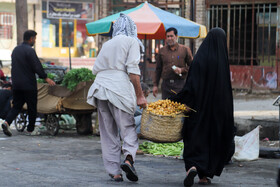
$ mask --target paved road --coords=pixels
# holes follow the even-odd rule
[[[44,135],[30,137],[19,133],[13,129],[14,136],[8,139],[0,130],[0,186],[98,186],[137,186],[141,187],[156,186],[163,186],[170,187],[183,186],[183,180],[185,176],[184,165],[182,160],[171,158],[156,157],[147,155],[138,155],[135,165],[139,175],[140,180],[136,183],[132,183],[126,180],[122,183],[117,183],[111,182],[104,169],[101,154],[100,139],[96,136],[80,136],[74,131],[66,131],[60,130],[59,134],[55,137]],[[277,167],[280,163],[280,159],[263,159],[261,158],[256,161],[248,162],[234,163],[225,167],[221,177],[215,177],[212,181],[212,186],[227,187],[276,187],[275,181],[277,173]],[[278,118],[278,108],[271,105],[275,97],[270,98],[266,97],[251,98],[242,97],[234,99],[235,117],[242,117],[249,119],[258,117],[263,118]],[[149,102],[158,99],[150,95],[148,99]],[[194,186],[198,186],[196,177]]]
[[[185,176],[184,165],[182,160],[171,158],[157,157],[146,155],[138,155],[135,165],[140,179],[138,183],[133,183],[126,180],[121,183],[117,183],[111,182],[103,167],[99,137],[95,136],[78,136],[75,131],[60,131],[56,137],[45,135],[35,136],[31,137],[20,134],[13,130],[14,136],[10,138],[6,138],[0,131],[0,186],[97,186],[137,186],[146,187],[151,186],[170,187],[183,186],[183,180]],[[210,186],[229,187],[260,187],[267,186],[272,187],[276,186],[275,180],[277,172],[277,167],[280,161],[276,159],[258,159],[260,160],[250,162],[234,163],[225,167],[221,177],[216,177],[211,181],[214,183]],[[194,186],[198,186],[196,177]]]

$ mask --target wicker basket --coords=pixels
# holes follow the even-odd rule
[[[181,140],[182,139],[181,132],[183,124],[182,120],[183,114],[184,113],[178,114],[177,113],[176,117],[166,116],[161,116],[150,113],[147,113],[146,109],[144,109],[142,114],[141,123],[141,135],[146,139],[150,140],[154,142],[169,143],[177,142]]]

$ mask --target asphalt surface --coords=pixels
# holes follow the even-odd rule
[[[44,133],[38,136],[25,136],[24,133],[19,133],[13,128],[13,137],[6,137],[0,129],[0,187],[13,186],[98,186],[137,186],[141,187],[158,186],[170,187],[183,186],[183,181],[186,174],[183,160],[171,158],[147,155],[137,155],[135,165],[137,171],[139,176],[139,181],[135,183],[128,181],[124,176],[124,182],[118,183],[111,181],[104,169],[101,152],[100,137],[92,135],[88,136],[78,136],[75,130],[60,130],[57,136],[50,136]],[[221,177],[214,177],[210,186],[229,187],[276,187],[277,168],[280,163],[280,159],[271,159],[259,158],[258,160],[247,162],[235,162],[225,167]],[[276,97],[276,95],[256,97],[248,96],[236,97],[234,101],[235,118],[252,119],[252,118],[269,119],[273,118],[278,120],[278,107],[273,106],[272,103]],[[148,101],[156,100],[160,97],[154,98],[150,94]],[[198,179],[196,176],[194,186],[198,186]]]
[[[110,180],[104,169],[101,154],[100,140],[98,136],[80,136],[74,131],[60,131],[57,136],[49,136],[45,134],[37,136],[27,136],[12,129],[13,137],[7,137],[0,131],[0,186],[98,186],[137,186],[141,187],[154,186],[163,186],[170,187],[183,186],[183,182],[185,175],[184,164],[183,160],[172,158],[161,157],[148,155],[137,155],[135,166],[139,176],[139,181],[136,183],[131,182],[124,178],[124,182],[117,183]],[[221,176],[213,178],[211,186],[230,187],[260,187],[267,186],[271,187],[276,186],[277,167],[280,162],[280,159],[260,159],[249,162],[236,162],[226,166]],[[194,186],[198,186],[198,179],[196,176]]]

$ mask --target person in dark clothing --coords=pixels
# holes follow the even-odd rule
[[[8,113],[11,108],[11,101],[13,97],[12,98],[12,93],[11,88],[12,90],[12,85],[9,83],[5,83],[7,84],[4,84],[0,90],[0,117],[1,119],[5,119]]]
[[[220,176],[224,167],[226,161],[231,153],[231,147],[234,134],[233,102],[232,89],[230,75],[226,37],[225,31],[220,28],[215,28],[210,31],[198,50],[191,65],[186,83],[181,91],[177,95],[170,98],[171,100],[183,103],[195,110],[196,112],[190,111],[189,118],[185,118],[182,132],[185,149],[183,155],[187,174],[184,182],[184,186],[192,186],[194,182],[194,178],[198,173],[199,179],[199,184],[210,184],[214,175]]]
[[[4,84],[6,80],[6,78],[3,71],[2,72],[3,65],[1,59],[0,62],[0,85]]]
[[[235,152],[235,143],[234,138],[236,135],[237,129],[235,125],[233,128],[233,137],[229,150],[228,156],[226,160],[225,161],[225,165],[231,164],[233,163],[232,158]]]
[[[35,126],[35,122],[37,113],[37,85],[36,78],[35,74],[38,74],[40,78],[44,79],[50,85],[55,85],[55,82],[48,78],[39,60],[35,51],[32,47],[35,43],[37,33],[32,30],[28,30],[24,32],[24,42],[16,47],[15,48],[12,53],[12,69],[11,74],[13,86],[12,93],[13,91],[13,106],[6,118],[4,123],[2,124],[2,128],[5,135],[12,136],[12,133],[9,126],[16,117],[23,107],[24,103],[27,103],[28,114],[29,118],[29,123],[27,127],[27,132],[29,133],[33,132]]]

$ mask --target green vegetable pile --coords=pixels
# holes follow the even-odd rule
[[[78,69],[73,69],[66,73],[62,82],[62,85],[67,87],[69,90],[73,91],[80,82],[87,81],[91,81],[95,79],[95,75],[93,75],[91,71],[89,69],[85,68],[80,68]]]
[[[184,147],[184,146],[182,142],[170,143],[159,143],[147,142],[143,142],[143,143],[139,145],[139,148],[145,153],[156,155],[174,156],[180,156],[182,151]]]
[[[53,80],[55,80],[57,77],[57,75],[53,73],[47,73],[47,77]],[[47,82],[43,79],[39,78],[37,80],[38,83],[45,83]]]

